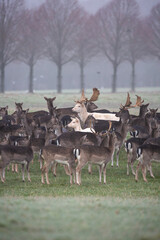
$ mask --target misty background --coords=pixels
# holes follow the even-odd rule
[[[102,89],[107,88],[111,89],[113,70],[111,64],[106,57],[101,56],[92,58],[85,68],[84,74],[85,88],[90,88],[97,87]],[[136,81],[136,87],[160,87],[160,62],[158,58],[146,58],[145,60],[141,60],[136,63],[136,73],[135,77]],[[36,63],[34,70],[34,74],[33,85],[34,90],[56,90],[57,84],[57,69],[55,64],[46,59],[42,59]],[[24,90],[28,90],[29,69],[27,65],[19,61],[15,61],[6,66],[5,85],[5,91]],[[74,62],[69,62],[63,66],[62,79],[62,89],[80,89],[80,73],[79,66]],[[131,66],[128,62],[124,62],[118,67],[117,82],[117,88],[130,88],[131,76]],[[107,0],[79,0],[79,2],[85,9],[85,10],[91,14],[95,14],[101,7],[111,1]],[[143,16],[147,16],[150,12],[153,6],[160,2],[159,0],[137,0],[138,5],[139,4],[142,17]],[[30,9],[37,7],[45,1],[43,0],[25,0],[26,7]]]

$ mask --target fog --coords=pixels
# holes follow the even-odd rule
[[[85,84],[85,88],[90,88],[97,87],[102,89],[106,88],[110,89],[112,79],[113,71],[112,67],[110,63],[106,58],[102,57],[96,57],[90,61],[90,63],[86,66],[84,74]],[[136,87],[153,87],[160,86],[160,63],[159,59],[153,58],[144,60],[136,63]],[[35,65],[34,74],[34,90],[56,90],[57,82],[57,69],[54,63],[48,61],[43,59]],[[17,61],[10,64],[6,67],[5,91],[16,90],[26,90],[27,92],[28,86],[29,70],[28,66]],[[71,62],[63,66],[62,77],[62,89],[80,89],[80,72],[79,67],[75,62]],[[126,61],[119,66],[118,72],[117,87],[122,89],[130,87],[131,77],[131,66]],[[93,14],[101,7],[110,0],[79,0],[80,4],[90,13]],[[160,2],[160,1],[156,0],[138,0],[142,16],[148,15],[151,9],[155,4]],[[39,6],[45,0],[26,0],[26,7],[31,8]]]

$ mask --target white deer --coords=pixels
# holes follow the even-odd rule
[[[72,128],[76,131],[84,132],[88,132],[95,133],[95,130],[92,128],[88,128],[82,129],[81,126],[80,121],[77,117],[75,118],[71,118],[72,120],[67,126]]]
[[[72,110],[72,111],[77,112],[79,117],[83,123],[85,122],[88,117],[89,116],[93,116],[95,119],[102,120],[114,121],[118,121],[121,119],[118,117],[116,117],[116,115],[112,113],[101,113],[93,112],[91,113],[87,112],[87,110],[85,106],[84,102],[77,102],[73,109]]]

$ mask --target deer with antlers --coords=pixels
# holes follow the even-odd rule
[[[145,100],[142,100],[140,96],[136,95],[137,98],[136,103],[135,105],[131,105],[132,103],[130,99],[130,95],[131,94],[127,93],[127,99],[125,105],[123,105],[121,104],[120,108],[123,109],[127,109],[131,108],[140,107],[144,101]]]
[[[80,118],[83,123],[85,123],[85,122],[88,117],[88,116],[92,116],[96,119],[102,120],[115,121],[119,121],[119,117],[116,117],[115,114],[111,113],[102,113],[92,112],[88,112],[85,105],[86,99],[86,98],[83,93],[80,100],[76,102],[76,104],[72,110],[78,113],[78,117]],[[90,99],[86,101],[96,101],[98,98],[99,94],[100,94],[98,89],[97,88],[93,88],[93,94]]]

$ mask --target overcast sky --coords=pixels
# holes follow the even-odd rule
[[[81,4],[88,12],[93,13],[94,13],[101,7],[105,4],[111,1],[112,0],[79,0],[79,1]],[[144,15],[148,15],[152,7],[158,3],[160,3],[160,0],[137,0],[137,1],[139,5],[141,10],[141,14]],[[31,8],[39,5],[46,0],[25,0],[26,2],[27,7]]]

